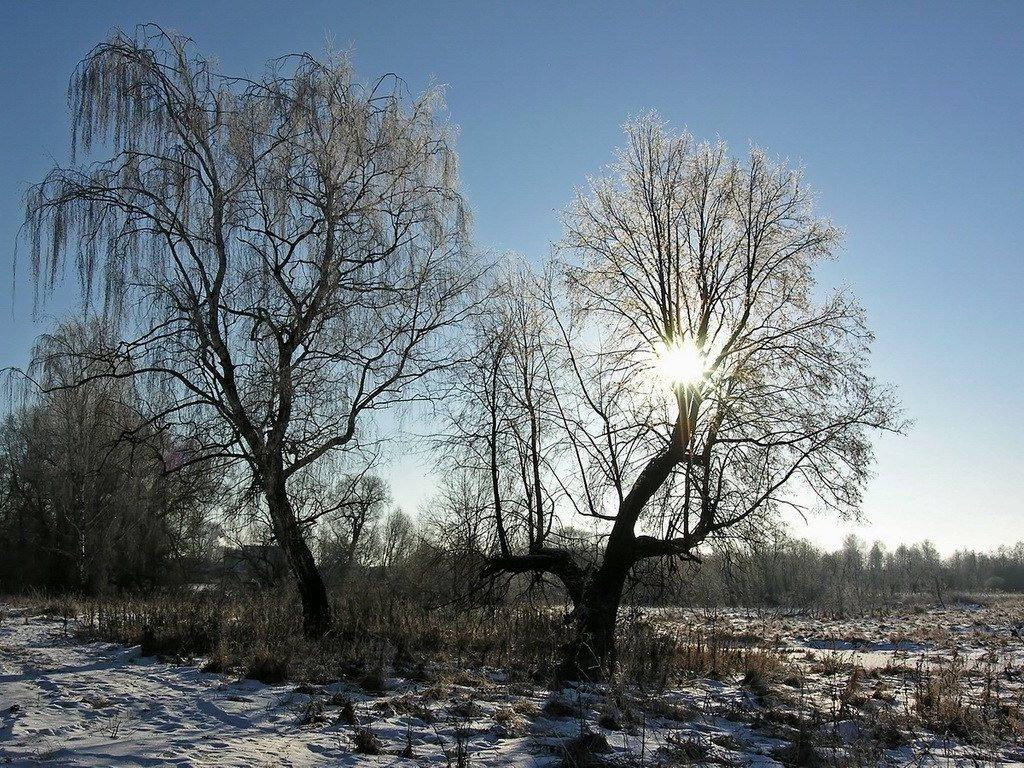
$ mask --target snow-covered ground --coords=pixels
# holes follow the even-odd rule
[[[562,764],[562,744],[581,732],[581,718],[572,709],[589,710],[592,696],[584,692],[516,691],[486,678],[420,685],[390,679],[387,693],[368,694],[353,686],[271,686],[139,657],[138,650],[104,643],[81,643],[65,636],[60,621],[11,611],[0,626],[0,761],[16,765],[184,766],[457,765],[460,740],[473,766],[537,766]],[[744,725],[724,722],[717,727],[712,719],[669,729],[650,722],[646,733],[633,735],[583,723],[582,728],[605,732],[609,746],[608,759],[650,757],[675,730],[710,740],[738,737],[765,749],[780,745],[746,733]],[[355,753],[356,731],[367,726],[387,754],[373,756]],[[357,723],[345,722],[344,702],[351,701]],[[764,757],[750,764],[779,765]],[[400,756],[410,743],[413,758]]]
[[[739,680],[696,680],[655,696],[593,689],[546,690],[507,684],[499,671],[451,676],[425,683],[388,679],[384,692],[370,693],[353,684],[271,686],[141,657],[138,650],[104,643],[84,643],[66,635],[61,621],[10,608],[0,624],[0,765],[237,766],[459,765],[463,753],[471,766],[571,766],[575,739],[587,757],[611,765],[711,765],[778,766],[788,763],[786,734],[774,709],[798,706],[791,695],[767,700]],[[865,727],[852,719],[836,719],[817,726],[824,765],[936,765],[1020,764],[1012,743],[984,753],[933,734],[914,734],[901,744],[869,754],[856,744],[863,739]],[[793,619],[770,619],[778,631],[774,637],[763,619],[735,613],[730,620],[736,627],[783,645],[806,677],[799,696],[827,700],[831,678],[849,680],[840,657],[821,668],[822,643],[850,643],[835,654],[890,653],[902,664],[925,645],[916,639],[891,640],[881,633],[875,643],[893,645],[865,650],[831,626],[806,626]],[[380,746],[380,755],[363,754],[366,744]]]

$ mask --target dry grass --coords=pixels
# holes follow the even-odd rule
[[[390,709],[428,723],[464,721],[488,712],[478,704],[499,689],[511,697],[490,713],[498,734],[525,736],[536,718],[579,720],[581,734],[591,725],[623,736],[640,732],[649,721],[688,723],[709,714],[743,722],[781,738],[788,746],[774,756],[786,765],[876,765],[885,749],[916,748],[921,735],[949,736],[976,749],[978,755],[994,754],[998,745],[1019,744],[1023,735],[1019,673],[993,652],[992,663],[894,664],[867,669],[850,664],[848,655],[820,651],[786,655],[780,647],[725,625],[662,621],[628,613],[620,623],[617,674],[611,685],[589,690],[585,697],[563,692],[550,694],[539,709],[537,691],[551,681],[566,633],[559,610],[522,606],[425,610],[422,605],[370,595],[334,604],[337,632],[314,644],[301,636],[301,612],[294,598],[264,593],[240,595],[202,593],[101,601],[45,600],[36,609],[61,617],[84,635],[134,646],[175,659],[206,658],[207,669],[242,674],[273,684],[289,680],[322,683],[343,679],[383,698]],[[315,725],[325,718],[324,704],[341,709],[331,716],[358,729],[375,716],[369,709],[358,718],[353,702],[341,693],[319,703],[323,688],[307,687],[314,698],[298,718],[299,725]],[[701,678],[714,678],[744,689],[744,696],[715,710],[677,693]],[[714,764],[711,744],[685,735],[665,748],[670,764]],[[582,739],[557,752],[565,765],[595,765],[609,762],[598,741]],[[453,766],[465,755],[458,737],[443,746]],[[373,750],[372,732],[355,732],[356,748]],[[425,684],[390,692],[397,676]],[[852,722],[858,725],[853,740],[839,733]]]
[[[1024,735],[1020,695],[1004,695],[1001,689],[1001,675],[991,668],[969,670],[961,658],[955,658],[952,662],[933,669],[921,668],[917,674],[913,703],[913,712],[921,726],[935,733],[954,736],[965,743],[979,745],[997,742],[1008,738],[1019,739]]]
[[[432,676],[491,667],[528,671],[533,676],[550,676],[556,665],[563,631],[554,612],[526,607],[468,611],[453,609],[427,611],[418,605],[372,598],[334,603],[337,630],[319,642],[310,642],[301,635],[301,609],[292,597],[263,593],[230,596],[200,593],[163,596],[155,599],[115,599],[82,601],[65,607],[66,615],[79,616],[76,632],[83,637],[140,646],[144,654],[179,659],[205,657],[207,670],[240,674],[273,684],[288,679],[322,682],[344,678],[353,680],[370,692],[384,691],[388,672],[415,679],[426,679],[428,666],[434,667]]]
[[[353,747],[353,752],[365,755],[380,755],[383,751],[383,745],[380,739],[368,728],[364,727],[360,727],[355,730],[352,737]]]
[[[660,691],[681,680],[706,677],[724,679],[735,676],[748,679],[756,684],[780,681],[793,673],[777,651],[771,648],[755,647],[749,637],[697,626],[663,627],[641,618],[632,618],[621,622],[619,646],[619,674],[624,681],[638,683],[643,689]]]
[[[60,602],[50,606],[51,612],[79,619],[73,629],[83,637],[140,646],[143,653],[178,660],[204,659],[207,671],[239,674],[271,684],[289,680],[319,682],[347,679],[376,694],[385,691],[389,674],[425,682],[444,680],[476,688],[485,684],[487,669],[507,669],[509,685],[525,688],[554,679],[566,630],[559,611],[529,606],[509,606],[481,609],[452,608],[431,610],[398,599],[370,595],[333,603],[336,631],[319,642],[310,642],[301,635],[301,609],[293,597],[274,593],[199,593],[171,594],[152,599],[120,598]],[[784,678],[789,670],[776,652],[753,647],[747,639],[697,628],[667,629],[642,618],[627,617],[620,621],[618,681],[656,692],[685,678],[745,676],[753,687]]]

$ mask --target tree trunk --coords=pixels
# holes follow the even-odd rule
[[[304,633],[308,639],[316,639],[325,635],[333,627],[326,587],[311,551],[302,534],[286,492],[284,480],[269,483],[266,492],[269,510],[277,543],[282,549],[297,584],[303,608]]]
[[[595,682],[607,679],[613,671],[615,662],[615,634],[618,605],[621,594],[611,594],[595,589],[588,589],[583,600],[575,609],[573,634],[564,648],[559,675],[563,680],[581,680]]]
[[[618,611],[626,578],[631,563],[609,547],[602,565],[588,581],[579,600],[575,604],[573,634],[563,650],[563,657],[559,674],[562,679],[597,682],[609,679],[616,665],[615,644]]]
[[[575,603],[575,632],[564,650],[561,673],[564,679],[603,680],[615,670],[615,634],[618,610],[627,574],[640,557],[635,528],[644,507],[684,458],[689,439],[688,429],[681,416],[677,421],[669,446],[650,460],[620,505],[609,536],[601,565],[587,581],[579,599]]]

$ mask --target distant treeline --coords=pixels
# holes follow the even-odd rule
[[[773,606],[799,608],[816,608],[845,612],[889,605],[907,594],[924,594],[941,603],[955,593],[1024,592],[1024,543],[999,548],[993,552],[959,551],[943,557],[930,541],[890,549],[880,542],[868,543],[851,534],[840,549],[831,552],[780,532],[767,541],[746,542],[742,547],[713,551],[701,564],[684,568],[681,573],[667,579],[654,576],[637,585],[641,600],[700,605]]]

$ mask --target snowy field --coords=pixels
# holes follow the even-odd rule
[[[438,765],[442,766],[907,765],[1024,765],[1019,734],[1003,731],[998,738],[971,733],[972,719],[954,722],[956,733],[934,733],[912,717],[916,698],[927,695],[936,712],[958,716],[983,700],[1013,724],[1020,706],[1024,645],[1020,637],[1020,606],[963,606],[885,619],[838,621],[734,612],[714,616],[723,633],[778,657],[782,671],[777,681],[751,679],[752,675],[692,680],[658,693],[590,688],[555,691],[507,684],[499,671],[487,670],[418,682],[390,678],[378,693],[350,684],[276,686],[199,671],[202,662],[175,665],[140,656],[137,648],[76,641],[60,620],[9,607],[0,626],[0,764],[123,766],[259,766]],[[709,618],[690,613],[660,612],[654,617],[667,631],[685,633]]]

